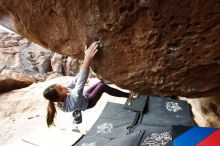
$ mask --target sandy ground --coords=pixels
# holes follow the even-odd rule
[[[55,125],[50,128],[49,129],[46,125],[45,119],[46,115],[46,110],[47,102],[45,102],[45,99],[41,100],[36,99],[39,93],[32,93],[29,95],[33,95],[32,99],[28,101],[28,103],[21,102],[26,100],[21,97],[17,97],[21,99],[13,102],[16,97],[10,97],[11,95],[0,96],[1,97],[9,97],[4,101],[12,100],[10,103],[16,103],[16,105],[10,104],[10,105],[5,102],[0,102],[0,109],[5,111],[0,111],[0,116],[1,120],[0,123],[1,127],[0,128],[1,132],[0,137],[0,146],[16,146],[20,145],[25,146],[69,146],[71,145],[80,138],[82,134],[86,134],[95,122],[101,113],[107,102],[125,103],[126,99],[124,98],[113,97],[109,95],[104,93],[99,101],[95,107],[86,111],[82,113],[83,115],[83,122],[78,125],[72,124],[72,113],[64,113],[58,110],[57,116],[55,120],[56,127]],[[100,80],[94,78],[89,80],[88,85],[85,88],[88,88],[89,85],[92,85]],[[7,105],[8,106],[15,109],[6,111],[7,109]],[[25,89],[28,91],[35,87],[30,87]],[[36,90],[36,92],[40,92],[43,90]],[[44,89],[45,84],[40,88]],[[17,102],[20,101],[20,103]]]

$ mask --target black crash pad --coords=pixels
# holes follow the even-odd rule
[[[124,108],[128,110],[131,110],[139,112],[143,112],[147,105],[148,97],[149,96],[143,95],[140,96],[134,99],[127,99],[126,104],[125,102]]]
[[[162,127],[154,126],[140,125],[136,127],[135,131],[129,134],[126,134],[122,136],[118,136],[117,138],[113,138],[109,139],[100,137],[89,136],[89,135],[86,136],[76,144],[74,145],[77,146],[85,146],[89,145],[102,146],[152,146],[154,145],[172,146],[172,140],[171,131],[171,127]]]
[[[139,146],[172,146],[172,127],[170,126],[152,126],[141,124],[139,124],[135,126],[133,132],[139,131],[143,131],[144,133],[140,141]]]
[[[155,127],[156,128],[146,129],[144,132],[144,134],[140,142],[140,146],[172,146],[172,137],[171,128],[169,127],[162,127],[158,128],[157,126],[157,128]]]
[[[122,137],[120,137],[116,139],[111,140],[109,143],[105,144],[105,146],[138,146],[141,138],[142,138],[143,133],[142,131],[138,131],[124,136]]]
[[[120,146],[124,145],[129,146],[153,146],[155,145],[172,146],[172,131],[171,125],[180,125],[193,126],[192,121],[190,115],[189,108],[187,102],[183,101],[166,98],[156,97],[149,96],[146,101],[145,107],[146,109],[146,113],[136,110],[137,112],[125,109],[122,104],[112,103],[107,103],[103,111],[98,119],[89,131],[86,136],[82,138],[79,142],[77,142],[76,146],[85,146],[89,145],[102,146]]]
[[[148,125],[168,126],[171,125],[179,125],[192,126],[193,124],[193,122],[192,122],[188,105],[189,104],[185,101],[177,100],[173,99],[158,97],[153,96],[149,96],[147,113],[145,113],[139,122]]]
[[[102,118],[100,117],[95,123],[92,127],[87,134],[88,136],[99,137],[111,139],[120,137],[124,136],[128,133],[128,129],[130,126],[132,122],[132,120],[124,120],[122,119],[118,120],[107,118]]]
[[[102,112],[100,116],[100,118],[107,118],[119,120],[123,119],[124,120],[128,120],[130,121],[134,119],[136,115],[136,112],[130,111],[126,109],[123,108],[124,105],[123,104],[119,104],[110,102],[108,102]]]
[[[97,137],[86,136],[84,137],[76,144],[73,145],[76,146],[105,146],[106,144],[106,143],[110,142],[110,139],[108,139]]]
[[[108,102],[97,121],[95,123],[92,127],[87,134],[89,136],[99,137],[108,138],[110,139],[120,137],[126,135],[128,132],[129,134],[129,128],[132,124],[136,117],[136,112],[131,111],[124,109],[122,104],[120,104]]]

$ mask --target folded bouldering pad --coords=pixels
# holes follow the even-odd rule
[[[142,137],[144,132],[142,131],[136,131],[136,132],[126,135],[122,137],[119,137],[110,141],[109,143],[105,144],[105,146],[138,146]]]
[[[76,146],[106,146],[104,145],[112,140],[108,139],[97,137],[88,136],[84,136],[80,141],[73,145]]]
[[[90,130],[87,135],[90,136],[106,138],[111,139],[124,136],[128,133],[129,133],[129,129],[134,120],[135,120],[136,116],[137,113],[135,112],[124,109],[122,104],[120,104],[108,102],[103,111],[98,119],[95,123]]]
[[[118,120],[122,119],[126,120],[125,119],[129,120],[129,121],[134,119],[136,115],[136,112],[130,111],[126,109],[123,108],[124,105],[123,104],[119,104],[110,102],[108,102],[102,112],[100,116],[100,118],[107,118],[114,119],[118,119]]]
[[[150,125],[164,126],[173,125],[181,125],[192,126],[193,124],[190,113],[188,104],[186,101],[178,100],[167,98],[151,96],[149,96],[148,104],[148,108],[146,113],[142,115],[139,122],[143,124]]]
[[[132,99],[127,99],[126,104],[125,102],[124,108],[130,110],[139,112],[143,112],[146,108],[148,99],[148,96],[144,95],[139,96],[138,98]]]

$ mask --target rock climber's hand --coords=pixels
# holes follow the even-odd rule
[[[85,55],[84,60],[82,66],[82,67],[85,71],[89,71],[89,67],[92,60],[96,53],[97,53],[98,49],[97,49],[99,41],[96,41],[95,43],[94,41],[88,49],[86,45],[85,48]]]
[[[84,60],[87,61],[89,61],[90,62],[97,52],[99,50],[97,49],[99,41],[95,41],[97,42],[93,42],[88,49],[86,45],[85,48],[85,56]]]

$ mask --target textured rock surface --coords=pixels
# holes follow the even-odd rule
[[[78,72],[80,65],[80,64],[78,60],[71,57],[69,57],[66,59],[66,63],[64,69],[65,67],[65,75],[69,76],[74,75],[76,75]]]
[[[36,44],[31,42],[24,38],[14,33],[10,33],[0,29],[0,93],[6,92],[11,90],[23,88],[30,85],[31,84],[36,81],[42,80],[42,78],[39,73],[39,68],[37,68],[37,63],[38,65],[40,64],[36,61],[41,57],[49,57],[52,53],[51,51],[47,50]],[[47,77],[44,77],[44,81],[45,79]]]
[[[13,74],[4,75],[0,75],[0,93],[1,93],[12,90],[17,89],[23,88],[28,86],[32,84],[32,83],[36,81],[34,79],[24,75],[15,73],[11,73]]]
[[[41,56],[38,61],[38,69],[39,73],[46,73],[52,71],[51,62],[51,61],[49,56]]]
[[[7,32],[0,27],[0,84],[1,90],[0,88],[0,93],[2,92],[25,87],[29,85],[34,81],[43,81],[49,79],[55,78],[57,76],[65,75],[69,75],[70,76],[75,75],[78,71],[79,65],[78,60],[71,57],[63,57],[62,55],[58,54],[61,58],[57,64],[57,65],[66,70],[65,74],[63,72],[65,71],[58,72],[56,68],[51,71],[51,59],[53,52],[42,47],[32,42],[31,42],[15,33]],[[16,78],[17,75],[20,78]],[[24,77],[24,79],[21,78]]]
[[[24,36],[44,46],[64,55],[72,55],[82,59],[84,42],[87,45],[98,38],[102,38],[103,47],[94,61],[93,70],[104,78],[111,81],[121,87],[144,93],[158,95],[204,96],[211,95],[220,94],[220,39],[220,4],[219,0],[207,0],[193,1],[188,0],[180,1],[172,0],[168,1],[154,0],[131,0],[127,1],[115,0],[95,1],[85,0],[76,0],[72,1],[60,0],[55,1],[51,0],[26,1],[18,0],[1,0],[0,4],[1,8],[0,23],[14,29]]]
[[[51,59],[51,64],[53,71],[60,73],[63,73],[63,65],[62,67],[63,63],[63,56],[61,54],[55,53]]]
[[[215,127],[220,127],[220,98],[215,96],[213,97],[194,99],[189,99],[181,97],[180,99],[185,100],[191,105],[191,111],[193,115],[195,123],[200,126]]]
[[[13,72],[22,74],[27,75],[34,75],[39,73],[39,68],[37,68],[37,64],[38,66],[39,64],[38,60],[43,57],[50,57],[54,53],[36,44],[31,42],[15,33],[10,33],[0,29],[0,73],[1,75],[8,74],[8,72]]]

